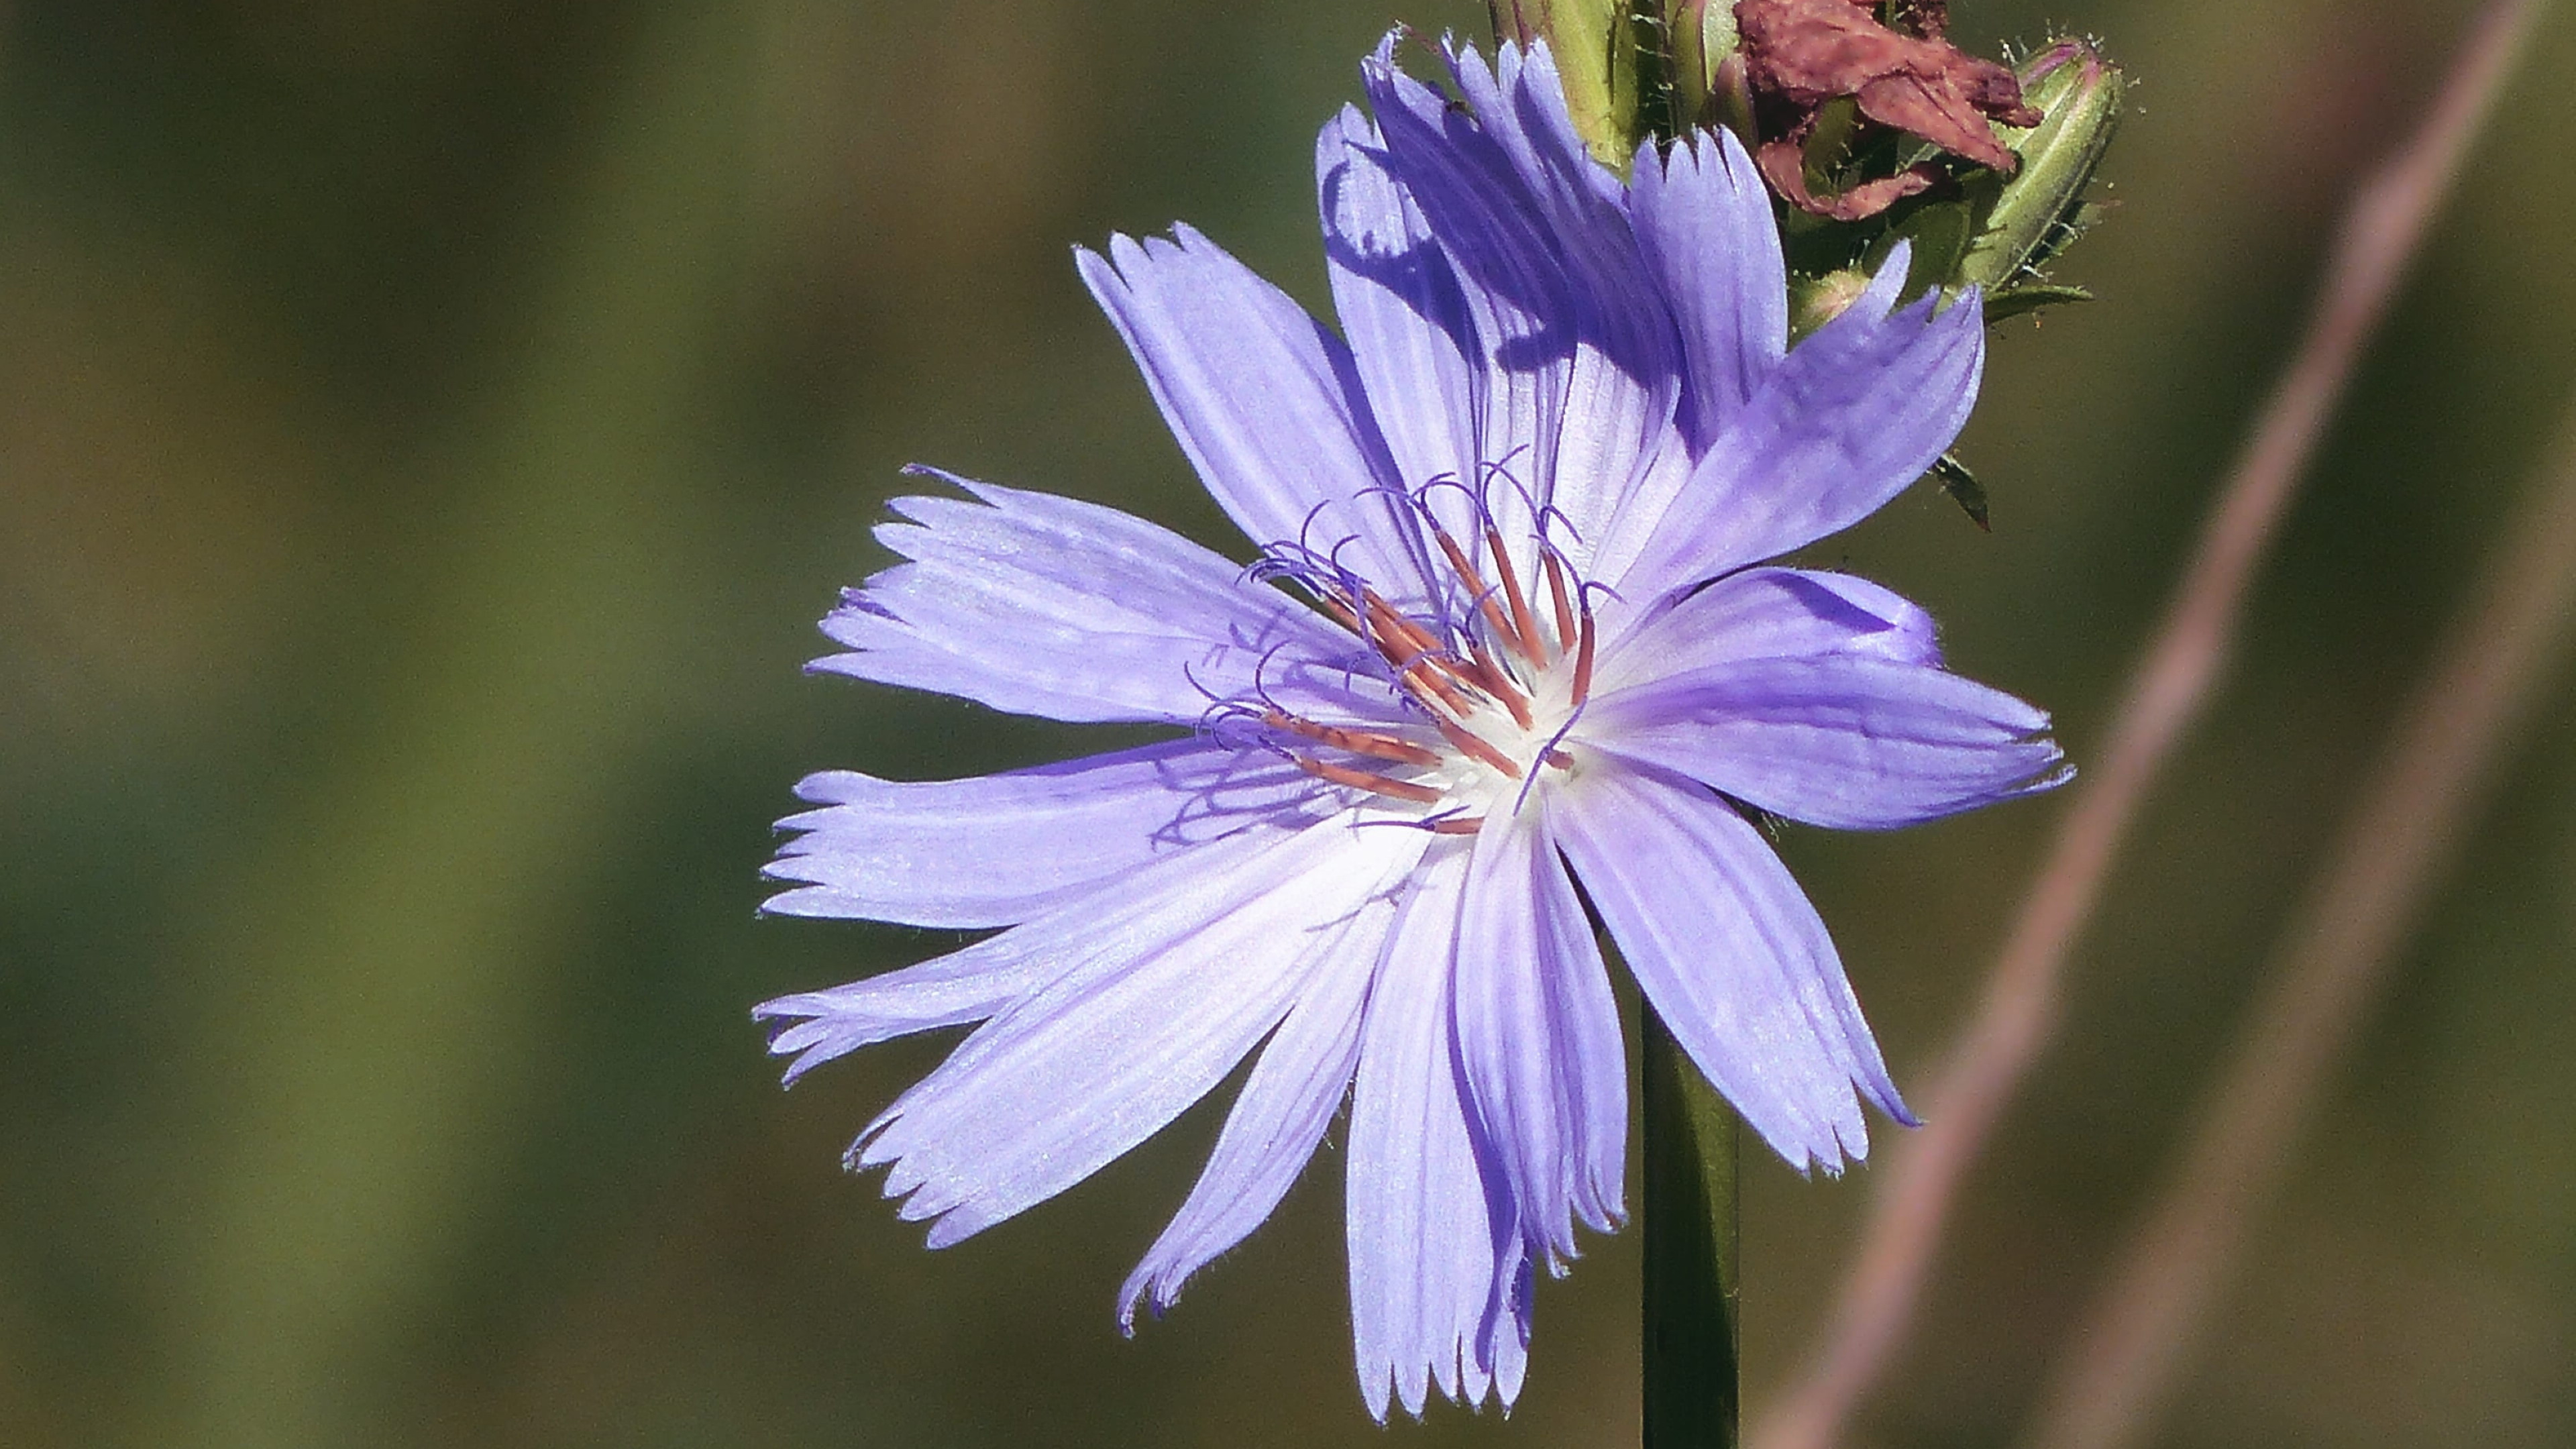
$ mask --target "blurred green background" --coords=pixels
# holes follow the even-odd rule
[[[829,1],[15,0],[0,9],[0,1445],[1600,1445],[1635,1442],[1635,1234],[1541,1290],[1534,1373],[1518,1412],[1372,1426],[1351,1383],[1334,1148],[1273,1223],[1131,1343],[1111,1326],[1112,1291],[1184,1192],[1218,1120],[1209,1106],[1067,1197],[953,1251],[930,1255],[838,1151],[945,1043],[876,1048],[782,1095],[747,1006],[933,952],[928,932],[755,918],[757,871],[799,773],[836,764],[925,777],[1038,761],[1097,738],[799,672],[833,590],[883,561],[867,532],[907,459],[1132,506],[1239,554],[1072,275],[1068,246],[1188,218],[1312,303],[1324,296],[1310,210],[1310,141],[1389,20],[1474,30],[1470,1]],[[2169,1148],[2295,893],[2576,379],[2576,16],[2558,13],[2533,52],[2344,415],[2269,570],[2226,692],[2161,791],[2078,958],[2068,1027],[1977,1177],[1913,1346],[1863,1424],[1878,1446],[1988,1445],[2005,1439]],[[2084,761],[2210,491],[2300,316],[2344,185],[2416,114],[2468,8],[2413,0],[1967,0],[1953,29],[1975,49],[2064,22],[2108,37],[2141,86],[2109,171],[2119,211],[2064,267],[2104,300],[2001,332],[1965,451],[1995,499],[1992,537],[1923,489],[1815,555],[1891,582],[1939,614],[1957,667],[2051,706]],[[2576,1429],[2576,695],[2563,672],[2469,839],[2163,1426],[2171,1445],[2568,1445]],[[2062,798],[1883,838],[1793,831],[1784,847],[1836,930],[1901,1082],[1920,1088],[1992,953]],[[1757,1404],[1805,1347],[1869,1191],[1761,1162],[1747,1181],[1749,1385]]]

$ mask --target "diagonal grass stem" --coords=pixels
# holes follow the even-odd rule
[[[2127,1245],[2052,1381],[2028,1444],[2033,1449],[2125,1449],[2139,1441],[2187,1356],[2198,1320],[2221,1290],[2261,1209],[2275,1194],[2319,1094],[2385,985],[2393,962],[2517,725],[2528,717],[2538,683],[2564,654],[2576,601],[2576,406],[2527,501],[2476,587],[2476,601],[2440,645],[2332,857],[2274,958],[2265,987],[2157,1205]]]
[[[2190,565],[2137,668],[2100,761],[2079,784],[1979,1003],[1925,1099],[1927,1127],[1893,1150],[1861,1244],[1814,1355],[1754,1438],[1759,1449],[1832,1449],[1905,1334],[1963,1176],[2055,1028],[2065,959],[2094,909],[2113,861],[2145,796],[2210,693],[2232,640],[2251,579],[2365,349],[2535,25],[2542,0],[2494,0],[2480,13],[2417,131],[2361,186],[2341,226],[2310,326],[2211,510]]]

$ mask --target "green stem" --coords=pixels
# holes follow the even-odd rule
[[[1737,1119],[1648,1007],[1643,1013],[1643,1141],[1644,1327],[1643,1389],[1645,1449],[1733,1449],[1738,1441],[1738,1274]]]

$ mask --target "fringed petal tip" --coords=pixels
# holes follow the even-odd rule
[[[2052,791],[2072,782],[2079,773],[2077,765],[2067,758],[2054,740],[2043,735],[2035,735],[2025,742],[2028,746],[2045,749],[2047,763],[2026,780],[2009,791],[2003,798],[2022,798]]]
[[[1128,348],[1176,440],[1212,497],[1256,547],[1340,541],[1354,565],[1373,578],[1393,578],[1410,559],[1408,540],[1393,511],[1366,499],[1401,482],[1375,425],[1347,343],[1284,293],[1187,224],[1175,224],[1168,238],[1112,236],[1106,253],[1077,252],[1077,271]]]
[[[1891,1077],[1874,1061],[1864,1060],[1850,1082],[1850,1096],[1823,1136],[1808,1146],[1804,1161],[1790,1160],[1801,1176],[1840,1179],[1849,1168],[1867,1166],[1871,1147],[1868,1126],[1862,1107],[1874,1107],[1898,1128],[1919,1129],[1924,1121],[1907,1105]]]
[[[1152,1321],[1159,1322],[1179,1305],[1184,1290],[1195,1275],[1193,1268],[1170,1264],[1157,1264],[1149,1259],[1134,1270],[1119,1290],[1115,1314],[1116,1325],[1122,1337],[1132,1339],[1137,1335],[1140,1309]]]
[[[1489,1407],[1502,1418],[1509,1419],[1523,1385],[1526,1367],[1527,1336],[1518,1334],[1516,1343],[1509,1351],[1475,1351],[1462,1344],[1454,1356],[1419,1366],[1410,1375],[1397,1366],[1381,1366],[1376,1375],[1362,1375],[1360,1383],[1364,1404],[1378,1426],[1386,1427],[1397,1408],[1417,1423],[1425,1422],[1432,1399],[1441,1397],[1472,1413],[1483,1414]]]
[[[1153,1319],[1159,1321],[1177,1300],[1177,1293],[1173,1294],[1171,1301],[1166,1301],[1159,1289],[1151,1290],[1141,1278],[1141,1269],[1139,1275],[1131,1276],[1120,1289],[1115,1310],[1116,1325],[1122,1337],[1132,1339],[1136,1336],[1139,1306],[1148,1308]]]
[[[806,993],[773,999],[751,1008],[752,1021],[770,1025],[766,1049],[771,1056],[793,1056],[782,1072],[782,1088],[791,1087],[810,1070],[866,1043],[855,1037],[836,1034],[827,1020],[831,1009],[822,993]]]
[[[1918,1129],[1924,1125],[1923,1121],[1907,1104],[1892,1080],[1881,1078],[1873,1081],[1865,1081],[1860,1084],[1865,1097],[1892,1121],[1907,1130]]]
[[[756,914],[763,917],[783,917],[801,919],[879,919],[864,906],[829,885],[815,882],[804,882],[770,896],[755,907]],[[794,881],[801,878],[788,873],[794,862],[786,860],[775,860],[763,866],[761,874],[765,880]]]

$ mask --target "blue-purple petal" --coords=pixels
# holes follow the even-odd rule
[[[1472,48],[1449,48],[1450,73],[1471,110],[1510,161],[1531,203],[1545,219],[1566,280],[1576,347],[1566,375],[1567,395],[1551,465],[1541,473],[1541,492],[1578,539],[1595,537],[1629,494],[1671,428],[1681,396],[1682,355],[1674,325],[1622,207],[1620,181],[1593,158],[1569,117],[1554,59],[1544,46],[1525,51],[1508,43],[1499,47],[1491,71]]]
[[[1983,361],[1982,310],[1973,292],[1936,314],[1937,294],[1890,312],[1909,260],[1901,245],[1863,297],[1788,354],[1697,464],[1667,506],[1642,489],[1618,520],[1595,565],[1627,598],[1642,601],[1790,551],[1857,523],[1922,475],[1954,440],[1974,401]]]
[[[1611,1232],[1624,1215],[1621,1199],[1627,1119],[1625,1052],[1605,967],[1564,868],[1535,819],[1492,820],[1477,838],[1458,926],[1456,1004],[1457,1046],[1480,1124],[1499,1155],[1533,1253],[1555,1270],[1577,1254],[1573,1223]]]
[[[1084,893],[1043,915],[971,946],[915,965],[822,990],[792,994],[763,1003],[752,1011],[756,1020],[780,1022],[769,1042],[770,1052],[795,1058],[784,1074],[790,1084],[812,1068],[865,1045],[923,1031],[984,1021],[1033,998],[1077,966],[1142,941],[1156,941],[1203,918],[1212,896],[1220,906],[1235,892],[1249,894],[1262,886],[1255,866],[1305,827],[1262,825],[1224,837],[1185,854],[1169,854],[1125,874],[1113,891]]]
[[[1527,503],[1542,501],[1556,474],[1556,457],[1577,346],[1571,285],[1535,202],[1495,138],[1439,91],[1403,72],[1395,63],[1393,36],[1363,66],[1363,80],[1391,168],[1420,208],[1459,283],[1476,344],[1472,362],[1483,375],[1476,461],[1480,473],[1458,480],[1488,492],[1509,538],[1526,537],[1536,517]],[[1486,487],[1485,465],[1501,468],[1522,487]]]
[[[1367,1004],[1349,1131],[1346,1228],[1356,1367],[1370,1413],[1383,1423],[1393,1400],[1418,1417],[1431,1387],[1471,1405],[1495,1387],[1508,1407],[1526,1365],[1527,1261],[1506,1182],[1483,1155],[1450,1032],[1453,966],[1469,851],[1451,841],[1434,846],[1408,883]]]
[[[1257,824],[1298,822],[1324,812],[1316,797],[1325,787],[1284,759],[1188,739],[965,780],[899,783],[843,770],[810,775],[796,787],[800,797],[820,807],[787,817],[779,828],[798,832],[763,874],[803,885],[774,896],[763,908],[770,913],[867,919],[930,927],[971,928],[1014,924],[1080,898],[1161,857]]]
[[[754,1020],[783,1023],[772,1030],[767,1049],[774,1055],[793,1057],[782,1077],[789,1086],[811,1069],[864,1046],[920,1032],[983,1021],[1030,997],[1059,974],[1061,967],[1054,955],[1038,947],[1053,939],[1050,932],[1022,929],[940,957],[836,987],[774,998],[752,1009]]]
[[[1604,644],[1594,678],[1594,695],[1604,698],[1690,672],[1747,659],[1849,654],[1920,665],[1938,665],[1941,657],[1935,626],[1928,613],[1890,590],[1852,575],[1766,566],[1732,574],[1661,608]]]
[[[1373,414],[1403,483],[1414,489],[1437,477],[1473,478],[1480,459],[1478,422],[1483,410],[1481,352],[1458,279],[1407,187],[1389,170],[1382,138],[1356,108],[1347,107],[1319,136],[1317,154],[1318,198],[1328,270],[1336,308]]]
[[[1650,144],[1640,149],[1628,193],[1628,211],[1644,256],[1678,327],[1690,384],[1681,423],[1693,449],[1704,449],[1739,416],[1787,351],[1787,284],[1782,250],[1767,188],[1734,133],[1723,129],[1679,139],[1666,154]]]
[[[1778,815],[1836,829],[1884,829],[1910,825],[2051,788],[2069,778],[2060,749],[2045,735],[2048,716],[2014,697],[1942,670],[1852,654],[1742,660],[1700,669],[1594,700],[1587,717],[1593,743],[1604,749],[1684,775]]]
[[[1191,1194],[1120,1290],[1121,1330],[1132,1332],[1136,1310],[1147,1303],[1157,1317],[1174,1306],[1191,1275],[1242,1240],[1270,1216],[1315,1152],[1350,1087],[1358,1062],[1364,1006],[1396,910],[1390,899],[1368,901],[1319,961],[1281,1027],[1263,1048]]]
[[[1383,691],[1353,690],[1344,667],[1358,647],[1309,609],[1273,587],[1247,581],[1241,567],[1156,525],[1099,504],[979,483],[936,472],[980,501],[915,496],[896,499],[891,506],[909,520],[880,526],[879,539],[911,560],[873,575],[822,622],[823,631],[850,651],[816,660],[812,669],[967,698],[1006,711],[1073,721],[1148,721],[1196,725],[1218,700],[1251,698],[1264,688],[1291,709],[1336,718],[1382,706]]]
[[[1233,852],[1226,841],[1176,859],[1188,878],[1147,905],[1105,909],[1102,922],[1063,941],[1054,979],[971,1034],[941,1067],[908,1091],[864,1132],[850,1159],[857,1167],[889,1166],[884,1190],[907,1220],[931,1220],[929,1246],[952,1244],[1061,1191],[1128,1151],[1210,1090],[1276,1025],[1374,898],[1418,858],[1426,838],[1414,831],[1353,829],[1337,819]]]
[[[1569,791],[1554,819],[1559,840],[1646,997],[1688,1055],[1763,1140],[1795,1167],[1839,1172],[1844,1159],[1865,1157],[1868,1135],[1858,1099],[1863,1095],[1901,1122],[1913,1123],[1888,1074],[1822,922],[1758,832],[1721,801],[1680,781],[1612,768]]]
[[[1451,47],[1444,54],[1464,108],[1395,67],[1391,38],[1363,69],[1392,172],[1408,186],[1463,286],[1485,376],[1480,461],[1511,480],[1486,490],[1514,548],[1536,522],[1530,503],[1553,507],[1573,536],[1590,537],[1634,488],[1666,441],[1680,392],[1678,343],[1617,200],[1618,180],[1591,159],[1567,120],[1554,66],[1545,53],[1504,48],[1493,68],[1473,51]]]
[[[1173,433],[1213,497],[1255,545],[1267,551],[1288,544],[1327,554],[1339,547],[1346,562],[1375,579],[1402,580],[1418,563],[1396,499],[1368,491],[1400,483],[1368,411],[1348,348],[1292,299],[1185,224],[1169,238],[1112,238],[1108,259],[1084,249],[1076,254],[1080,273],[1132,352]]]

